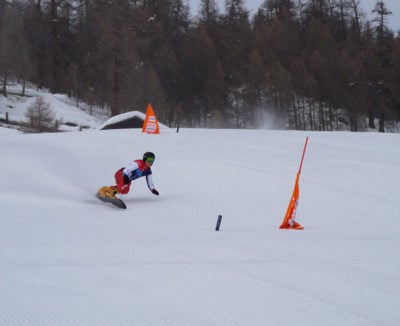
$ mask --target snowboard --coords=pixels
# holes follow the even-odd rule
[[[107,202],[112,204],[117,207],[122,209],[126,209],[127,208],[125,204],[122,200],[117,198],[115,199],[114,199],[107,197],[101,196],[98,194],[95,195],[95,196],[104,202]]]

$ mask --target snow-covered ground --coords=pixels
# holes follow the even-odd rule
[[[400,324],[400,212],[399,208],[400,134],[221,130],[196,129],[164,130],[160,135],[146,135],[137,130],[89,131],[49,134],[21,134],[0,127],[0,321],[0,325],[119,325],[208,325],[237,325],[396,326]],[[148,150],[155,151],[156,159],[153,169],[154,181],[161,196],[151,195],[142,178],[133,183],[130,193],[121,197],[129,208],[124,211],[101,202],[93,195],[100,186],[112,184],[114,171]],[[300,200],[296,220],[306,228],[302,231],[279,229],[289,201],[306,135],[310,138],[300,180]],[[218,214],[223,216],[220,232],[214,230]]]
[[[74,99],[64,94],[52,94],[45,90],[37,90],[32,87],[27,87],[25,97],[20,96],[21,92],[21,85],[17,84],[13,84],[7,87],[8,97],[0,96],[0,119],[6,119],[7,114],[9,120],[15,122],[28,122],[25,114],[29,106],[33,104],[40,95],[45,102],[50,104],[50,108],[55,112],[55,118],[60,122],[60,131],[76,131],[82,129],[96,129],[109,118],[109,111],[96,107],[91,108],[87,105],[83,103],[78,103],[78,108]]]

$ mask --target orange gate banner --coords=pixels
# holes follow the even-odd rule
[[[294,189],[285,215],[282,223],[280,226],[281,229],[291,229],[302,230],[305,228],[295,221],[296,217],[296,213],[298,205],[300,192],[299,189],[299,182],[302,166],[307,145],[308,141],[308,137],[307,136],[305,143],[300,164],[296,177]]]
[[[295,221],[297,208],[299,199],[299,181],[300,173],[297,173],[294,189],[284,218],[282,223],[280,227],[282,229],[295,229],[300,230],[304,229],[300,224]]]
[[[158,122],[153,110],[153,109],[150,103],[148,103],[145,120],[143,124],[142,131],[142,133],[155,134],[159,134],[160,132]]]

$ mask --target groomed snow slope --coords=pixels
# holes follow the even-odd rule
[[[356,133],[309,133],[297,132],[181,129],[180,134],[170,130],[157,135],[142,135],[139,130],[94,131],[30,135],[1,132],[0,189],[0,324],[40,326],[53,325],[174,325],[230,325],[378,326],[400,325],[400,224],[399,213],[400,138],[398,134]],[[160,193],[159,198],[149,192],[143,179],[137,180],[128,195],[122,196],[128,207],[125,211],[99,202],[93,195],[100,186],[113,183],[114,171],[148,150],[154,151],[157,157],[153,168],[154,182]],[[279,230],[292,191],[301,153],[306,136],[310,137],[300,181],[300,202],[296,220],[305,227],[305,231]],[[223,216],[221,232],[214,231],[218,213]]]

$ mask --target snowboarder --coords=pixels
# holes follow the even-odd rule
[[[105,197],[113,199],[116,199],[116,193],[125,194],[129,192],[132,181],[145,176],[149,190],[155,195],[159,196],[159,192],[155,188],[153,183],[151,167],[155,159],[155,155],[151,152],[145,152],[142,159],[138,159],[134,161],[129,163],[126,167],[121,168],[116,172],[114,176],[116,181],[116,186],[103,186],[98,190],[97,195],[101,197]]]

